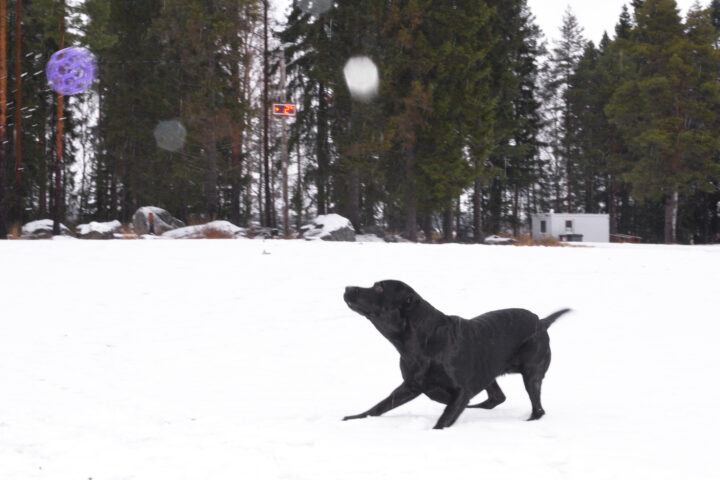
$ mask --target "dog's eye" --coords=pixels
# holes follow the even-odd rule
[[[383,292],[383,290],[382,286],[378,285],[374,287],[374,289],[375,293],[380,294],[384,293]]]

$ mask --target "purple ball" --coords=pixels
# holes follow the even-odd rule
[[[57,92],[64,95],[71,95],[83,92],[88,89],[95,78],[96,70],[95,57],[89,50],[79,47],[70,47],[55,52],[51,57],[46,67],[47,78],[50,86]]]

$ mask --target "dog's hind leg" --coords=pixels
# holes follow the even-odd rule
[[[421,392],[411,387],[407,383],[403,383],[392,392],[389,396],[367,411],[357,415],[347,416],[343,418],[343,421],[364,418],[368,416],[379,416],[416,398]]]
[[[491,409],[504,402],[506,398],[504,394],[500,388],[496,380],[493,380],[489,386],[485,389],[489,397],[486,400],[480,403],[472,405],[468,405],[467,409],[468,408],[476,408]]]
[[[528,421],[540,419],[545,413],[545,412],[541,404],[541,388],[543,376],[538,374],[532,375],[523,372],[523,379],[526,390],[530,398],[532,409],[531,415],[528,419]]]

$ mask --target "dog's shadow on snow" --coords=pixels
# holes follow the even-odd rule
[[[474,428],[480,425],[492,426],[494,428],[510,425],[514,426],[526,424],[530,426],[539,422],[527,422],[527,411],[521,407],[494,408],[492,411],[479,409],[468,409],[459,419],[457,426],[461,429],[465,426],[470,426]],[[368,417],[358,421],[342,422],[347,425],[357,425],[370,423],[376,426],[389,427],[396,429],[401,429],[405,426],[410,430],[431,430],[437,419],[438,413],[431,411],[421,413],[403,412],[390,413],[375,417]]]

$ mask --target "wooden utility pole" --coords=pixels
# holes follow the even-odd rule
[[[263,0],[264,13],[263,18],[264,43],[263,68],[263,82],[264,82],[262,107],[263,115],[263,155],[264,177],[265,211],[265,217],[264,226],[268,227],[272,227],[272,201],[270,189],[269,143],[269,112],[270,108],[269,101],[269,75],[268,24],[268,0]]]
[[[15,159],[15,212],[13,221],[22,223],[23,218],[22,169],[22,0],[16,0],[16,27],[15,50],[15,118],[14,137]]]
[[[6,49],[7,45],[7,26],[6,19],[7,9],[6,0],[0,0],[0,239],[7,239],[6,200],[6,184],[5,175],[6,167],[7,119],[7,53]]]
[[[287,118],[283,115],[281,124],[282,132],[281,140],[282,142],[283,168],[282,166],[283,176],[283,211],[284,233],[287,238],[290,234],[289,211],[288,178],[288,170],[289,158],[287,132]],[[283,95],[285,95],[286,81],[286,77],[285,54],[283,49],[282,53],[281,64],[281,90]]]
[[[298,231],[300,231],[302,224],[303,197],[302,196],[302,166],[300,144],[300,138],[299,134],[296,145],[297,165],[298,170],[297,179],[298,205],[297,214],[297,227]]]
[[[62,205],[63,201],[62,186],[63,138],[64,122],[64,96],[58,92],[57,103],[56,152],[55,177],[55,201],[53,215],[53,235],[60,235],[60,220],[62,212]],[[65,24],[65,1],[62,0],[60,4],[61,12],[59,50],[64,48]]]

